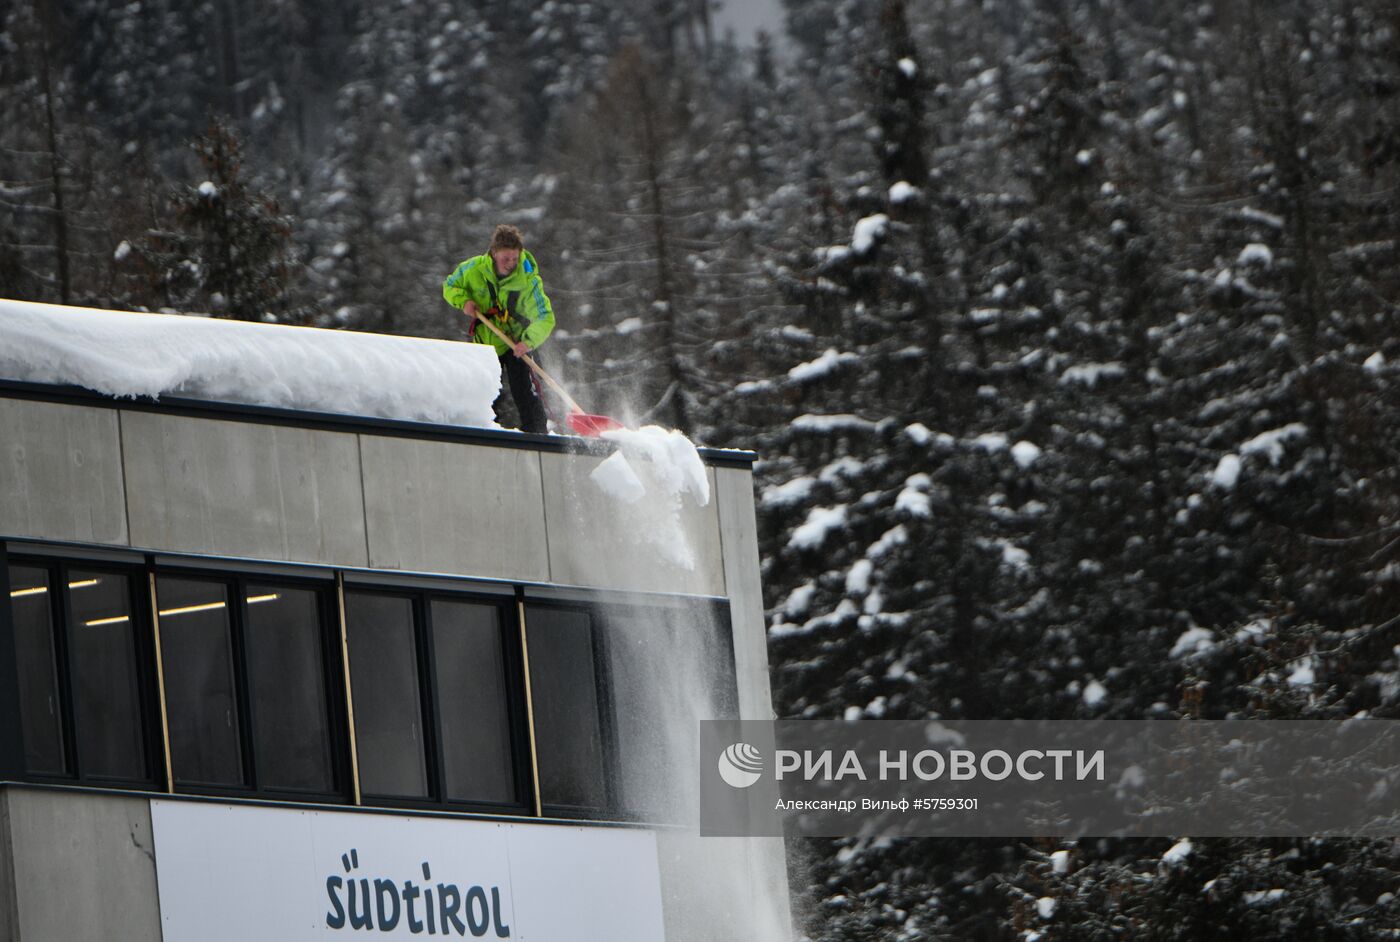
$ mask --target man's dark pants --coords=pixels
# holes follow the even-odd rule
[[[502,389],[494,407],[498,423],[501,418],[501,409],[508,386],[520,416],[520,429],[526,432],[547,433],[547,420],[538,380],[524,360],[509,352],[500,355],[503,376]],[[538,362],[538,351],[532,351],[530,356]]]

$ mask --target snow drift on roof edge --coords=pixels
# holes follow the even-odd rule
[[[0,299],[0,378],[37,383],[75,385],[118,397],[169,396],[463,426],[496,427],[491,406],[500,389],[499,366],[493,350],[487,346],[438,340],[231,321],[187,316],[115,312]]]

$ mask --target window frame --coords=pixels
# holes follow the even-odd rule
[[[0,692],[0,705],[16,719],[0,738],[0,778],[62,786],[81,786],[215,798],[516,817],[624,823],[648,821],[643,809],[630,807],[622,772],[627,756],[619,737],[617,684],[631,673],[617,674],[613,646],[623,642],[611,613],[672,609],[709,611],[722,649],[720,701],[738,713],[738,682],[729,598],[520,583],[486,579],[112,549],[0,538],[0,589],[8,589],[11,564],[43,570],[56,590],[49,593],[64,759],[69,771],[62,775],[29,771],[25,766],[24,733],[17,683]],[[237,595],[227,612],[245,785],[170,782],[168,706],[157,646],[160,642],[157,582],[162,577],[207,581]],[[280,588],[310,591],[315,598],[332,784],[331,792],[266,786],[261,766],[258,711],[252,697],[248,595],[255,584],[262,591]],[[417,707],[422,721],[427,794],[421,798],[360,794],[356,750],[348,616],[352,595],[359,593],[407,599],[412,617],[413,659],[418,672]],[[495,610],[500,638],[503,702],[515,797],[514,802],[448,797],[442,696],[433,612],[436,603],[482,605]],[[74,570],[111,574],[127,579],[144,778],[132,779],[88,774],[81,762],[76,707],[69,581]],[[601,807],[552,804],[537,789],[539,734],[529,679],[530,609],[576,612],[588,618],[603,781]],[[19,670],[12,606],[0,613],[0,672]]]
[[[56,679],[62,714],[60,724],[64,740],[62,752],[67,773],[31,772],[24,765],[23,722],[17,722],[20,747],[17,763],[27,781],[57,784],[73,784],[114,789],[148,791],[164,784],[164,739],[159,716],[159,696],[151,620],[151,607],[145,590],[148,571],[140,564],[109,559],[13,552],[8,550],[3,555],[5,586],[9,585],[9,566],[25,566],[45,571],[50,581],[49,603],[52,622]],[[137,724],[141,734],[143,778],[132,778],[88,773],[80,751],[80,724],[77,714],[73,675],[72,608],[69,597],[70,572],[74,569],[125,578],[132,636],[132,653],[137,692]],[[6,626],[11,643],[14,638],[13,614],[7,605]]]
[[[726,687],[722,692],[724,706],[732,707],[733,719],[738,719],[738,680],[735,660],[731,613],[727,599],[708,596],[676,596],[631,592],[609,593],[605,591],[566,593],[551,588],[546,593],[523,593],[528,642],[529,608],[581,612],[590,619],[594,677],[597,681],[597,709],[604,778],[604,808],[551,804],[541,792],[541,809],[544,817],[580,820],[601,820],[621,822],[641,822],[647,820],[646,813],[633,805],[623,789],[623,751],[615,718],[617,706],[616,686],[619,681],[613,670],[614,646],[619,643],[618,632],[610,627],[609,611],[623,612],[709,609],[715,618],[724,661],[730,667]]]
[[[477,592],[449,592],[441,590],[425,590],[422,599],[422,640],[428,660],[423,680],[429,687],[432,710],[432,737],[437,773],[436,786],[441,806],[462,810],[476,810],[486,813],[534,815],[534,783],[531,753],[534,731],[530,728],[519,620],[519,607],[511,598]],[[506,721],[511,751],[511,769],[516,801],[509,803],[448,797],[445,740],[442,730],[442,702],[438,691],[436,642],[432,613],[434,601],[487,606],[497,609],[501,648]]]
[[[608,669],[606,631],[600,629],[599,610],[607,604],[594,600],[572,600],[561,598],[528,598],[524,600],[527,645],[532,642],[529,631],[531,609],[539,609],[580,613],[588,617],[593,674],[597,684],[595,698],[601,753],[600,760],[603,773],[603,807],[550,803],[541,789],[540,796],[541,815],[545,817],[580,820],[624,820],[618,799],[620,753],[616,746],[616,731],[612,722],[614,679]],[[537,691],[531,677],[532,691]],[[534,699],[538,699],[538,692],[533,692]]]
[[[282,801],[352,804],[348,735],[345,706],[344,678],[339,631],[338,606],[334,583],[314,576],[298,576],[279,571],[260,571],[255,564],[239,569],[202,566],[196,561],[164,559],[153,561],[147,568],[155,584],[157,601],[161,576],[222,585],[233,603],[228,606],[233,683],[240,728],[238,748],[245,770],[245,784],[198,784],[172,781],[167,784],[172,793],[202,796],[230,796]],[[252,698],[247,632],[248,618],[247,589],[250,584],[310,591],[317,597],[317,627],[323,671],[321,695],[326,708],[331,762],[331,792],[266,786],[259,771],[257,711]]]
[[[530,754],[532,732],[529,728],[517,606],[512,598],[498,593],[428,586],[422,583],[398,584],[392,581],[376,582],[363,573],[345,586],[347,618],[347,650],[352,643],[348,628],[349,595],[362,594],[408,599],[412,602],[414,655],[418,671],[418,705],[423,724],[427,795],[423,797],[391,796],[363,792],[378,807],[445,810],[492,815],[534,816],[534,785]],[[499,613],[507,720],[517,801],[509,803],[448,797],[440,699],[436,671],[436,655],[431,606],[434,601],[476,604],[496,608]]]

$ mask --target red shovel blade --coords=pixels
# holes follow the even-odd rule
[[[566,423],[575,434],[584,437],[597,437],[603,432],[616,430],[624,428],[622,424],[611,417],[580,412],[573,412],[566,417]]]

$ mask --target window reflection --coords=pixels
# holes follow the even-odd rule
[[[317,593],[307,590],[251,584],[246,588],[248,684],[256,730],[256,763],[258,783],[263,787],[324,792],[333,791],[334,783],[321,620]]]
[[[355,718],[356,741],[362,793],[398,797],[427,797],[428,787],[420,680],[412,599],[355,592],[346,594],[346,625]]]
[[[592,618],[584,611],[535,606],[528,609],[526,618],[541,794],[543,804],[584,809],[602,809],[606,804],[602,732],[597,671],[595,665]]]
[[[240,723],[234,681],[233,656],[227,586],[220,582],[162,576],[157,578],[157,595],[172,769],[176,783],[203,785],[244,785],[246,779],[240,743]]]
[[[126,575],[69,570],[69,582],[84,584],[68,592],[70,662],[80,770],[86,775],[139,781],[148,777],[142,716],[136,641],[132,617],[130,580]]]
[[[65,774],[68,770],[65,752],[53,624],[53,599],[48,571],[37,567],[9,566],[9,574],[12,622],[14,628],[26,770],[42,774]]]
[[[432,601],[434,652],[446,792],[449,799],[504,803],[518,802],[511,741],[500,611],[497,606],[441,600]]]

